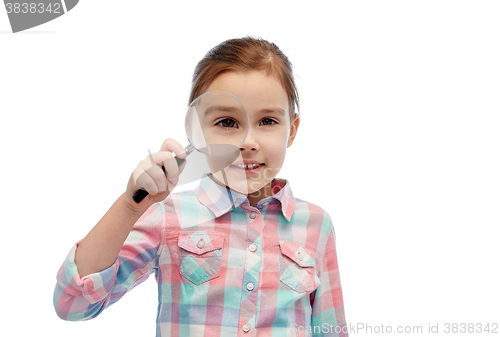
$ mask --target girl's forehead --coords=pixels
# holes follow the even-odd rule
[[[254,111],[260,111],[264,109],[273,109],[271,110],[281,109],[285,112],[288,112],[289,108],[288,96],[285,90],[279,81],[275,77],[266,75],[264,71],[227,71],[216,77],[205,91],[223,91],[231,94],[238,98],[245,106],[249,114]]]

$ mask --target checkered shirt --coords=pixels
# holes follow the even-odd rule
[[[288,180],[276,179],[272,182],[273,195],[259,201],[255,206],[251,206],[246,196],[219,185],[208,174],[194,190],[172,194],[163,201],[152,205],[137,222],[125,242],[114,264],[105,270],[80,278],[74,259],[78,244],[72,248],[58,273],[54,296],[54,308],[61,319],[74,321],[95,318],[106,308],[154,273],[158,284],[159,298],[156,336],[194,336],[198,337],[233,336],[347,336],[342,293],[337,260],[334,231],[330,217],[322,208],[311,203],[294,198]]]

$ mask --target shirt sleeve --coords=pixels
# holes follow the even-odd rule
[[[311,294],[312,314],[312,319],[311,326],[317,328],[313,330],[313,336],[320,337],[348,337],[348,331],[344,311],[344,306],[338,265],[335,240],[335,235],[331,221],[328,221],[331,228],[324,250],[324,256],[319,265],[320,269],[320,286]]]
[[[74,321],[87,320],[96,317],[108,306],[115,303],[130,290],[147,279],[153,273],[158,261],[158,252],[160,248],[164,218],[164,212],[163,203],[155,203],[144,213],[134,226],[123,245],[115,262],[105,270],[80,278],[74,258],[79,242],[72,248],[57,274],[57,281],[54,292],[53,302],[57,315],[64,320]]]

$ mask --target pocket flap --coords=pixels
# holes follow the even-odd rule
[[[197,231],[180,231],[178,239],[178,246],[192,253],[199,255],[203,254],[207,252],[222,248],[224,243],[224,233],[217,232]]]
[[[283,255],[284,255],[291,259],[301,267],[315,267],[314,256],[314,252],[304,248],[300,245],[292,242],[283,241],[279,241],[280,249]]]

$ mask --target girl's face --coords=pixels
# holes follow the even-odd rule
[[[246,108],[249,118],[248,134],[240,149],[240,156],[228,167],[224,168],[225,178],[220,170],[213,175],[222,186],[226,184],[234,190],[247,195],[251,205],[266,197],[273,195],[271,188],[271,182],[280,170],[284,162],[286,149],[293,143],[300,121],[297,117],[291,121],[288,98],[286,92],[282,86],[274,77],[268,76],[263,72],[255,71],[228,71],[218,76],[210,85],[205,92],[214,91],[223,91],[231,94],[238,98]]]

